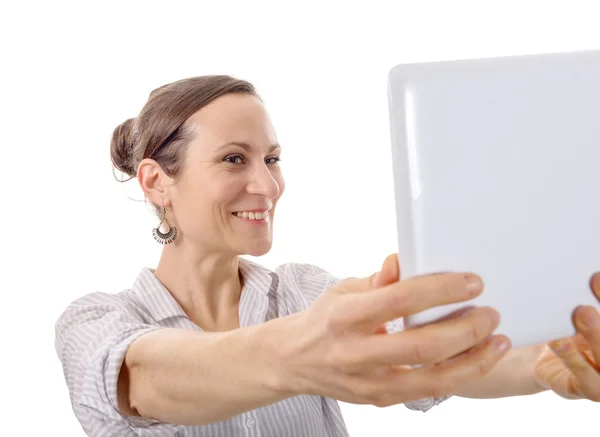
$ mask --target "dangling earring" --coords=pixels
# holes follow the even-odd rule
[[[154,238],[158,243],[163,244],[168,244],[173,242],[177,237],[177,231],[176,227],[170,225],[170,224],[166,218],[166,209],[163,205],[163,213],[161,221],[157,227],[153,229],[153,234]],[[170,229],[165,233],[161,232],[160,228],[164,221]]]

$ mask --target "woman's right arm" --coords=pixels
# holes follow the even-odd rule
[[[284,374],[280,358],[281,340],[285,336],[282,325],[289,325],[296,315],[283,319],[276,319],[263,324],[221,333],[207,333],[183,329],[168,328],[144,323],[142,318],[117,296],[103,293],[92,293],[72,303],[63,313],[56,323],[56,350],[61,363],[75,414],[88,435],[103,435],[109,430],[115,435],[130,435],[132,427],[144,428],[147,434],[154,429],[159,436],[166,431],[169,436],[181,425],[198,425],[218,422],[261,406],[276,402],[292,395],[289,382],[282,379]]]
[[[305,394],[324,396],[346,402],[386,406],[431,397],[443,397],[487,374],[507,350],[497,348],[502,336],[490,336],[499,322],[497,313],[487,308],[477,308],[459,317],[423,327],[390,334],[385,333],[384,323],[433,306],[468,300],[482,292],[481,282],[470,288],[464,274],[446,274],[418,277],[403,281],[392,278],[396,263],[393,256],[386,261],[381,272],[368,278],[344,280],[325,291],[306,311],[250,327],[222,333],[206,333],[146,326],[114,308],[107,312],[92,311],[89,306],[79,306],[79,312],[96,314],[93,319],[77,317],[78,307],[68,310],[57,326],[57,348],[73,398],[73,386],[82,388],[74,400],[85,403],[89,416],[110,405],[104,414],[118,422],[123,416],[140,415],[143,427],[157,423],[198,424],[214,423],[294,395]]]
[[[122,414],[152,417],[164,422],[191,425],[214,423],[284,399],[295,394],[286,378],[281,349],[285,327],[297,314],[262,324],[225,332],[207,333],[178,329],[163,329],[154,331],[140,337],[132,343],[127,352],[119,380],[119,406]]]

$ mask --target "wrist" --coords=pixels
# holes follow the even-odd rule
[[[299,361],[298,350],[295,339],[297,338],[296,329],[299,314],[293,314],[287,317],[278,318],[257,326],[250,335],[248,344],[254,351],[259,351],[263,380],[269,390],[281,398],[291,397],[303,393],[300,387],[298,375],[293,371],[295,364]]]
[[[528,394],[535,394],[543,392],[550,389],[541,384],[538,379],[536,375],[536,370],[534,366],[526,377],[526,380],[523,385],[530,388]]]
[[[523,386],[529,388],[526,394],[535,394],[543,392],[549,389],[541,384],[537,377],[537,366],[540,356],[544,350],[545,346],[544,344],[538,344],[530,347],[531,355],[528,360],[529,362],[529,366],[527,366],[527,370],[524,377]]]

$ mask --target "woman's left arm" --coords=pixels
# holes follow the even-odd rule
[[[504,397],[528,395],[537,393],[547,390],[535,379],[535,372],[536,362],[544,350],[545,344],[528,346],[510,350],[494,368],[491,372],[476,382],[456,393],[457,396],[469,398],[482,399],[499,398]]]
[[[493,398],[533,394],[546,390],[550,390],[567,399],[587,399],[600,403],[600,312],[591,306],[583,306],[575,311],[573,322],[577,332],[575,336],[551,342],[546,345],[531,346],[512,350],[500,361],[492,371],[478,382],[456,394],[460,396],[474,398]],[[593,276],[590,286],[596,297],[600,300],[600,272]]]

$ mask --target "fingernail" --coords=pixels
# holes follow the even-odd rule
[[[549,343],[550,348],[557,353],[562,353],[566,352],[569,346],[569,343],[565,341],[561,340],[557,341],[556,341]]]
[[[499,353],[503,353],[508,349],[510,345],[509,341],[503,338],[496,340],[494,345],[496,349]]]
[[[476,294],[481,290],[482,286],[482,282],[480,278],[478,276],[470,274],[467,274],[465,278],[467,283],[467,288],[468,292],[472,295]]]

